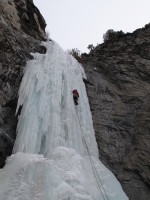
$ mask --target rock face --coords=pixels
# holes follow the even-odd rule
[[[131,200],[146,200],[150,199],[150,25],[146,25],[145,28],[137,30],[131,34],[127,34],[119,35],[115,38],[111,38],[102,44],[98,46],[88,54],[82,54],[82,58],[81,61],[85,69],[87,75],[86,86],[92,113],[97,142],[99,148],[100,158],[105,165],[113,172],[121,183],[124,190]]]
[[[32,0],[1,0],[0,3],[0,168],[4,165],[6,157],[10,155],[12,151],[12,148],[14,143],[16,128],[17,121],[17,117],[15,117],[15,113],[17,101],[18,90],[23,73],[24,68],[26,65],[27,60],[32,59],[30,52],[36,52],[45,53],[46,49],[40,45],[42,40],[44,40],[45,34],[44,30],[46,25],[44,20],[37,8],[33,4]]]
[[[43,17],[33,3],[33,0],[1,0],[0,5],[0,14],[1,14],[0,18],[0,22],[19,31],[21,31],[21,30],[25,33],[38,39],[41,39],[41,37],[45,37],[45,29],[46,25],[45,21]]]

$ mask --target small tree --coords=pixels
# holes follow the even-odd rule
[[[120,31],[115,31],[112,29],[108,29],[110,30],[107,30],[105,34],[103,36],[104,42],[108,41],[109,40],[114,40],[122,37],[126,35],[125,34],[122,30]]]
[[[87,48],[91,51],[95,49],[94,48],[93,44],[90,44],[90,46],[89,44]]]
[[[46,40],[49,40],[50,38],[50,34],[48,30],[46,30]]]
[[[79,62],[81,61],[81,52],[76,48],[72,48],[74,49],[68,50],[66,51],[71,55]]]
[[[109,31],[108,29],[104,35],[103,33],[103,38],[104,42],[105,42],[111,39],[115,31],[113,29],[109,29]]]

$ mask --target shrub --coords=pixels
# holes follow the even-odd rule
[[[112,29],[108,29],[110,30],[107,30],[105,34],[104,33],[103,38],[104,42],[106,42],[110,40],[115,40],[124,36],[125,36],[125,33],[122,31],[115,31]]]
[[[90,44],[90,46],[89,44],[87,48],[91,51],[94,50],[94,45],[93,44]]]
[[[45,35],[46,40],[49,40],[50,38],[50,34],[48,30],[46,30],[46,37]]]
[[[79,62],[81,61],[81,52],[76,48],[72,48],[74,49],[68,50],[66,51],[71,55]]]

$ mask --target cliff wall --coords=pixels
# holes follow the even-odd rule
[[[93,117],[95,131],[100,154],[100,158],[107,167],[115,174],[122,184],[123,187],[128,196],[133,200],[146,200],[150,199],[150,25],[146,25],[145,28],[139,29],[130,34],[116,34],[116,37],[112,37],[102,44],[98,46],[88,54],[83,54],[81,61],[85,69],[88,78],[86,84],[90,104]]]
[[[15,115],[15,111],[17,102],[18,90],[23,73],[27,60],[32,59],[30,52],[36,52],[45,53],[46,49],[40,45],[41,41],[44,40],[45,34],[45,28],[46,24],[43,18],[37,8],[33,4],[32,0],[1,0],[0,3],[0,168],[4,165],[6,157],[11,154],[15,138],[17,119]]]

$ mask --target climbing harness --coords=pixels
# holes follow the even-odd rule
[[[102,181],[101,181],[95,166],[91,156],[90,153],[90,151],[87,144],[86,140],[84,136],[83,130],[81,125],[78,113],[76,109],[75,108],[77,116],[80,127],[82,134],[83,141],[87,150],[89,159],[92,167],[95,178],[101,193],[104,200],[109,200],[109,199],[103,186]],[[103,188],[103,192],[102,190]]]

